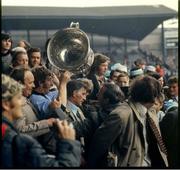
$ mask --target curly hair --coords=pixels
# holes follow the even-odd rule
[[[24,85],[22,85],[18,82],[16,81],[12,78],[4,74],[2,74],[1,78],[2,84],[1,89],[2,93],[2,97],[1,95],[3,101],[10,100],[17,94],[20,92],[22,92],[23,86]]]

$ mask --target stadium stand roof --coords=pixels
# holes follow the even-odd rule
[[[25,30],[60,29],[68,27],[72,21],[80,23],[80,28],[87,33],[93,33],[101,35],[107,35],[124,38],[136,40],[141,40],[147,35],[151,32],[160,24],[164,21],[173,17],[177,17],[177,13],[176,11],[162,5],[154,6],[137,6],[95,7],[39,7],[7,6],[2,6],[2,30]]]

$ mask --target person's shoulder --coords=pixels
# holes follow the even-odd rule
[[[4,123],[2,123],[1,126],[1,132],[2,138],[3,140],[8,130],[8,125]]]
[[[44,96],[35,92],[33,92],[29,98],[29,99],[31,102],[38,101],[40,100],[38,99],[43,99],[44,97]]]
[[[174,107],[169,110],[167,112],[164,117],[163,116],[162,122],[169,122],[173,120],[179,121],[178,120],[178,107]]]
[[[26,147],[24,146],[28,147],[26,146],[32,146],[34,144],[39,144],[36,139],[35,140],[32,136],[25,134],[19,133],[21,134],[17,134],[16,139],[16,143],[21,146],[24,147],[22,146]]]
[[[50,94],[48,95],[53,94],[58,94],[58,90],[55,88],[51,89],[47,94]]]
[[[118,117],[122,119],[129,118],[132,113],[132,111],[130,107],[127,102],[122,102],[124,103],[119,103],[116,107],[110,114],[113,115],[118,115]]]
[[[129,105],[125,100],[124,102],[122,102],[118,103],[115,109],[118,110],[128,110],[129,111],[131,109]]]

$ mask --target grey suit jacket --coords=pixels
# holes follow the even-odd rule
[[[38,120],[35,112],[37,111],[33,110],[32,105],[26,98],[27,97],[23,97],[23,99],[24,103],[22,108],[23,116],[14,123],[14,125],[19,132],[24,133],[25,133],[34,137],[36,137],[44,134],[50,132],[49,126],[48,125],[47,120]]]

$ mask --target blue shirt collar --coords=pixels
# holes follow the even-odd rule
[[[70,101],[68,100],[67,104],[67,108],[73,112],[75,114],[76,114],[78,109],[80,108],[78,107]]]

